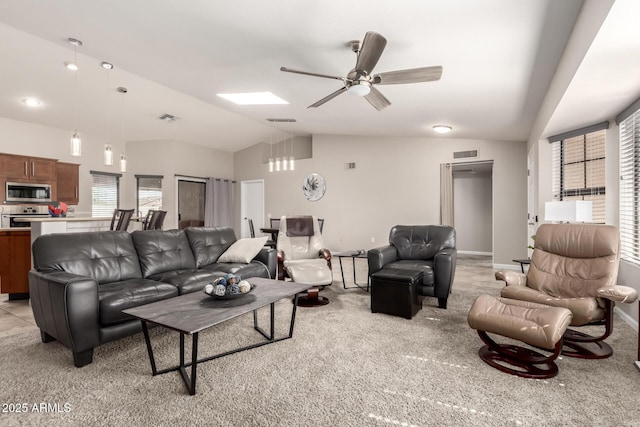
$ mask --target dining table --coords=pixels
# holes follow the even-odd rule
[[[270,240],[274,242],[274,246],[277,241],[277,237],[279,232],[279,228],[265,227],[261,228],[260,227],[260,231],[267,234],[270,234],[271,236]]]

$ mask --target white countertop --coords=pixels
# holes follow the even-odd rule
[[[101,221],[111,221],[112,217],[39,217],[35,218],[27,216],[23,217],[15,217],[14,221],[17,222],[62,222]]]

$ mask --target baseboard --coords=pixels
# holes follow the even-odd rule
[[[498,264],[494,263],[493,266],[494,269],[503,270],[515,270],[519,272],[521,272],[521,270],[520,266],[511,264]]]
[[[458,250],[458,254],[478,255],[485,256],[491,256],[494,254],[491,252],[474,251]]]
[[[617,307],[614,308],[614,313],[615,313],[633,329],[638,333],[639,327],[638,321],[634,319],[627,313],[621,310]]]

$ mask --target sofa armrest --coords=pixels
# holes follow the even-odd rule
[[[253,260],[258,261],[266,266],[269,272],[269,277],[273,279],[276,278],[278,262],[277,252],[275,249],[268,247],[263,247]]]
[[[506,286],[526,286],[527,279],[525,274],[520,272],[512,271],[497,271],[495,275],[496,280],[500,280],[505,282]]]
[[[332,269],[332,262],[331,264],[332,255],[329,249],[320,249],[319,253],[319,257],[324,258],[327,262],[329,269]]]
[[[390,245],[386,245],[388,246],[380,247],[368,250],[367,254],[369,271],[368,272],[369,276],[376,272],[381,270],[386,264],[393,262],[397,260],[397,252],[394,246]]]
[[[450,292],[454,279],[457,260],[457,249],[453,248],[448,248],[442,250],[435,254],[433,267],[435,295],[438,298],[447,298]]]
[[[615,285],[617,286],[608,286],[598,289],[597,293],[599,297],[608,299],[615,302],[627,303],[631,303],[635,302],[638,296],[637,291],[631,287],[623,286]]]
[[[99,326],[98,283],[90,278],[61,271],[49,272],[39,272],[32,269],[29,273],[29,289],[32,308],[37,326],[42,330],[75,352],[80,352],[97,347],[100,343]]]

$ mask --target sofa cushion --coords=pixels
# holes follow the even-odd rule
[[[150,277],[150,279],[155,280],[174,285],[178,290],[179,294],[181,295],[202,290],[206,284],[213,282],[216,278],[224,276],[227,273],[220,271],[194,270],[176,270],[174,271],[161,273]]]
[[[98,289],[99,309],[99,314],[101,326],[113,325],[125,321],[130,321],[132,317],[122,313],[122,310],[166,299],[178,295],[178,289],[173,285],[146,279],[134,279],[130,280],[120,281],[101,285]]]
[[[256,238],[246,238],[240,239],[235,242],[218,258],[217,262],[248,263],[257,256],[268,240],[268,236]]]
[[[201,270],[211,272],[223,272],[224,274],[229,273],[239,275],[243,280],[252,277],[262,277],[271,278],[267,267],[262,263],[254,261],[248,264],[242,263],[215,263],[206,266]]]
[[[183,230],[141,230],[130,233],[139,259],[142,276],[148,278],[167,272],[178,270],[195,270],[195,260],[189,243]]]
[[[410,260],[420,260],[431,259],[440,251],[447,248],[455,248],[455,230],[451,227],[447,226],[427,225],[417,226],[397,225],[392,228],[390,232],[389,241],[397,250],[399,259]]]
[[[195,257],[196,268],[199,269],[203,267],[217,262],[219,257],[237,240],[233,229],[229,227],[189,227],[184,230]]]
[[[35,241],[32,248],[34,268],[39,271],[64,271],[94,279],[100,284],[139,278],[142,278],[138,257],[130,235],[127,231],[106,231],[102,232],[72,233],[58,233],[41,235]]]

